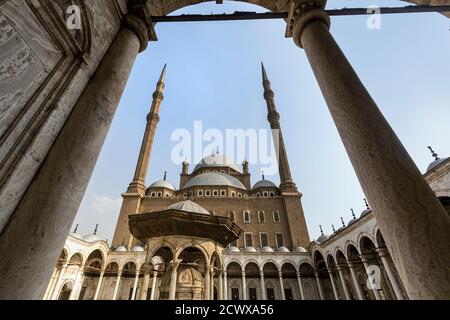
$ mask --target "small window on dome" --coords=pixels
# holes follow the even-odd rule
[[[221,190],[220,193],[221,196],[225,197],[226,195],[226,191],[225,190]]]
[[[187,198],[185,197],[187,197],[187,193],[183,193],[183,197]]]
[[[256,193],[256,197],[259,198],[260,198],[260,193],[258,193],[260,192]]]
[[[266,197],[267,199],[268,195],[268,192],[266,191],[264,192],[263,193],[263,197]]]
[[[220,194],[219,193],[218,190],[213,190],[213,196],[216,197]]]
[[[269,193],[270,195],[270,197],[274,197],[275,195],[275,193],[273,191]]]
[[[210,195],[211,197],[211,191],[210,190],[206,190],[205,193],[205,195],[209,197]]]
[[[157,195],[157,197],[162,197],[162,192],[158,192]]]
[[[236,197],[236,192],[232,191],[231,194],[232,197]]]
[[[199,190],[198,189],[197,194],[199,197],[203,196],[203,190]]]
[[[237,195],[240,199],[242,197],[242,193],[238,193]]]
[[[156,193],[154,192],[152,192],[151,195],[151,197],[156,197]]]

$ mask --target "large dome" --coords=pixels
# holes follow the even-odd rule
[[[277,188],[277,186],[272,182],[268,180],[261,180],[254,185],[252,189],[253,190],[260,188]]]
[[[174,191],[176,190],[173,184],[170,182],[166,180],[159,180],[161,181],[157,181],[150,185],[150,188],[164,188],[169,189]]]
[[[240,172],[240,168],[231,160],[224,155],[218,154],[214,154],[204,158],[198,163],[194,169],[194,172],[202,168],[219,167],[228,167],[238,172]]]
[[[202,214],[211,215],[211,213],[196,203],[190,200],[185,200],[187,201],[184,201],[173,204],[166,208],[166,210],[177,210],[194,213],[198,213]]]
[[[234,187],[240,189],[246,189],[244,185],[237,179],[227,174],[215,172],[206,173],[200,174],[192,178],[188,181],[186,183],[183,187],[183,189],[189,188],[195,186],[229,186]]]

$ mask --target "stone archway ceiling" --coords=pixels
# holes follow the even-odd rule
[[[208,2],[214,2],[211,0],[149,0],[148,2],[150,11],[152,15],[157,16],[161,16],[168,15],[173,12],[182,8],[192,5]],[[234,0],[229,0],[232,1],[247,3],[251,4],[258,5],[270,11],[275,12],[284,12],[288,11],[288,6],[289,0],[240,0],[242,1]],[[411,0],[406,2],[418,5],[443,5],[450,4],[450,0]],[[450,17],[450,13],[445,13],[446,16]]]

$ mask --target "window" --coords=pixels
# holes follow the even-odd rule
[[[203,196],[203,190],[198,190],[197,193],[198,196]]]
[[[232,191],[231,194],[232,197],[236,197],[236,192]]]
[[[266,233],[260,233],[260,246],[261,248],[269,246],[268,243],[268,234]]]
[[[206,196],[210,196],[211,194],[210,190],[206,190],[205,193]]]
[[[263,197],[268,197],[268,192],[266,191],[264,192],[263,193]]]
[[[244,236],[244,243],[245,247],[253,247],[252,238],[252,233],[245,233]]]
[[[275,295],[274,288],[267,288],[266,291],[267,295],[267,299],[270,300],[275,300]]]
[[[226,196],[226,191],[225,190],[221,190],[220,193],[221,196]]]
[[[240,193],[238,193],[238,197],[241,198],[242,196],[242,194]]]
[[[285,299],[288,300],[293,300],[293,293],[291,288],[285,288],[284,291],[285,295]]]
[[[260,193],[258,192],[256,195],[257,199],[258,198],[260,197]]]
[[[190,198],[191,197],[193,196],[193,192],[191,190],[189,193]]]
[[[270,191],[270,197],[274,197],[275,195],[276,194],[272,191],[271,193]]]
[[[284,246],[284,242],[283,235],[282,233],[276,233],[276,243],[278,248]]]
[[[151,197],[155,197],[156,195],[155,191],[154,193],[153,191],[151,194]]]
[[[247,212],[247,211],[243,213],[243,217],[244,223],[250,223],[251,221],[250,212]]]
[[[218,190],[214,190],[213,192],[213,196],[217,197],[219,195]]]
[[[229,247],[237,247],[237,241],[236,240],[232,242],[229,244]]]
[[[234,223],[235,219],[235,212],[230,211],[228,214],[228,216]]]
[[[185,197],[187,197],[187,193],[183,193],[183,197],[187,198]]]
[[[264,223],[265,221],[265,215],[264,211],[258,211],[258,222],[260,223]]]
[[[280,221],[280,216],[279,211],[274,211],[273,214],[273,220],[274,222],[279,223]]]
[[[157,195],[157,197],[162,197],[162,192],[158,192]]]
[[[171,195],[169,193],[165,193],[165,197],[169,197]]]
[[[247,290],[249,290],[249,300],[258,300],[257,297],[257,289],[252,287],[251,287]]]
[[[239,288],[231,288],[231,299],[234,300],[239,300]]]

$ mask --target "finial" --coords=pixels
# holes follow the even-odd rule
[[[265,175],[263,170],[262,172],[262,179],[264,182],[265,179]]]
[[[344,221],[343,217],[339,218],[341,219],[341,222],[344,228],[346,226]]]
[[[357,219],[356,215],[355,214],[353,207],[351,210],[353,219]]]
[[[216,154],[217,154],[221,153],[218,151],[220,150],[219,147],[217,147]]]
[[[166,181],[167,179],[167,171],[164,172],[164,176],[163,180]]]
[[[334,233],[336,232],[335,227],[336,226],[332,225],[332,229]]]
[[[319,225],[320,230],[322,237],[324,234],[323,230],[322,225]]]
[[[262,70],[263,81],[269,81],[267,73],[264,66],[263,62],[261,62]]]
[[[439,160],[441,159],[439,158],[437,153],[435,153],[435,152],[430,145],[429,147],[428,145],[428,148],[431,152],[432,156],[434,157],[436,161]]]
[[[73,233],[77,233],[77,232],[79,225],[80,224],[77,224],[73,232]]]
[[[98,230],[98,226],[100,225],[96,224],[94,232],[94,235],[96,235]]]
[[[164,66],[159,79],[159,82],[164,83],[166,79],[166,74],[167,62]]]
[[[368,202],[366,198],[364,198],[364,201],[367,209],[370,210],[370,207]]]

